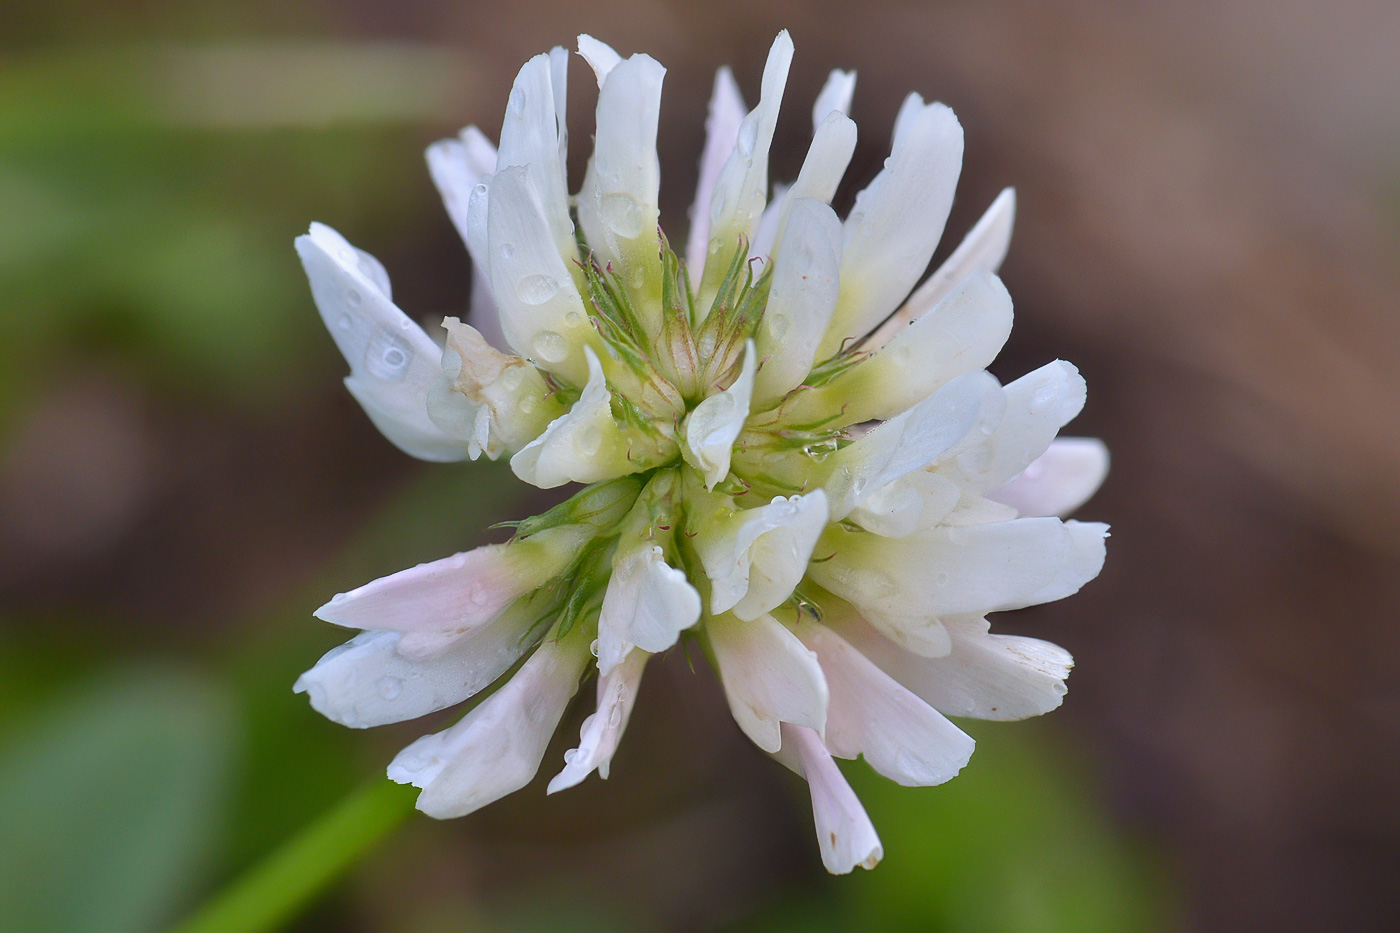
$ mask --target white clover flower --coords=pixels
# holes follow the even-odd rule
[[[974,742],[946,716],[1007,720],[1039,715],[1060,705],[1072,659],[1062,648],[1034,639],[989,634],[986,615],[1073,594],[1101,570],[1107,526],[1060,520],[1094,493],[1107,471],[1107,450],[1096,440],[1055,438],[1084,404],[1085,384],[1074,366],[1056,361],[1004,387],[985,371],[1011,331],[1012,301],[995,273],[1009,244],[1015,199],[1008,188],[937,271],[918,284],[943,231],[962,162],[962,131],[951,110],[911,94],[897,117],[890,156],[844,221],[828,206],[854,149],[853,73],[834,71],[814,106],[812,144],[796,181],[769,197],[768,155],[793,49],[785,32],[770,50],[758,105],[748,112],[727,68],[717,74],[684,261],[659,229],[656,139],[664,67],[643,53],[626,58],[586,35],[577,46],[599,82],[595,148],[578,195],[568,195],[564,106],[567,54],[558,47],[525,63],[510,94],[497,148],[475,126],[428,149],[429,167],[474,261],[472,326],[449,317],[443,349],[393,303],[380,263],[320,224],[296,242],[324,321],[352,368],[345,384],[390,441],[422,460],[508,457],[518,477],[541,488],[590,483],[559,507],[520,523],[512,540],[409,569],[336,597],[316,614],[362,633],[326,656],[296,682],[320,713],[353,728],[407,720],[465,701],[524,663],[455,726],[412,743],[389,766],[389,777],[422,788],[418,808],[437,818],[464,815],[528,784],[569,701],[596,656],[597,706],[548,791],[607,775],[649,658],[688,637],[712,660],[740,729],[809,781],[823,864],[837,874],[880,861],[880,839],[832,758],[859,757],[901,785],[933,785],[951,779],[970,758]]]

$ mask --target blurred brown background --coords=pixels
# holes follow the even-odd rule
[[[522,514],[536,504],[497,469],[432,467],[407,460],[382,441],[338,383],[343,367],[319,326],[289,243],[312,219],[328,222],[386,263],[400,306],[427,320],[463,309],[467,263],[421,165],[422,146],[470,121],[495,134],[509,82],[523,59],[586,30],[626,52],[649,51],[669,68],[662,116],[663,224],[683,231],[714,66],[731,63],[751,104],[771,36],[787,26],[798,48],[775,146],[774,179],[793,178],[807,144],[809,103],[830,67],[855,67],[860,141],[839,208],[878,170],[901,97],[912,88],[955,108],[968,134],[964,174],[949,231],[952,244],[1005,184],[1018,188],[1017,232],[1003,275],[1017,302],[1017,331],[993,371],[1006,379],[1060,356],[1086,373],[1091,400],[1069,433],[1105,437],[1115,457],[1109,483],[1083,514],[1114,525],[1107,570],[1078,597],[1000,623],[1068,646],[1078,661],[1065,707],[1045,722],[1003,728],[1035,745],[1135,860],[1152,910],[1075,920],[1074,906],[1019,928],[1386,929],[1400,910],[1400,562],[1400,54],[1400,6],[1393,2],[970,3],[626,2],[178,4],[9,1],[0,66],[0,280],[8,280],[0,330],[0,672],[13,723],[119,661],[156,659],[223,673],[240,740],[223,753],[234,810],[209,832],[204,871],[166,892],[181,907],[376,770],[418,727],[351,735],[317,719],[288,693],[289,679],[336,639],[308,614],[330,591],[476,541],[485,523]],[[568,901],[580,928],[801,928],[817,921],[797,903],[835,903],[850,882],[820,879],[805,804],[783,773],[744,744],[708,677],[671,658],[649,684],[612,781],[546,802],[536,786],[458,825],[415,824],[303,923],[310,929],[531,928],[531,901]],[[571,162],[576,186],[588,151],[593,88],[584,68],[571,71]],[[932,855],[919,873],[887,839],[885,871],[923,888],[966,883]],[[955,904],[937,915],[889,915],[889,926],[987,928]],[[995,873],[978,879],[988,900],[1014,896]],[[922,802],[979,778],[975,767]]]

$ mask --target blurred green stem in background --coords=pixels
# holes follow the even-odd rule
[[[346,798],[337,806],[231,884],[175,929],[175,933],[252,933],[277,929],[310,903],[402,823],[413,810],[412,803],[417,790],[377,778]]]

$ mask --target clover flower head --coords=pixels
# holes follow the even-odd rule
[[[748,110],[728,69],[717,73],[684,256],[659,228],[657,133],[664,67],[644,53],[625,58],[588,35],[577,46],[597,77],[596,143],[580,190],[571,197],[566,176],[566,51],[557,48],[524,64],[510,93],[497,147],[475,126],[428,149],[428,166],[473,259],[472,325],[448,317],[442,347],[394,304],[384,267],[321,224],[296,241],[319,310],[352,370],[345,384],[386,437],[412,456],[434,461],[507,457],[518,478],[542,488],[584,484],[563,504],[519,523],[511,540],[414,567],[334,597],[316,615],[362,633],[324,657],[296,683],[320,713],[353,728],[407,720],[460,703],[508,678],[451,728],[416,740],[392,761],[389,777],[422,788],[417,807],[435,818],[462,816],[529,784],[578,684],[595,666],[597,706],[547,790],[557,792],[610,769],[648,661],[686,638],[708,655],[742,732],[809,782],[822,859],[832,873],[873,866],[883,855],[878,836],[833,759],[863,756],[876,771],[906,786],[948,781],[969,761],[974,742],[946,717],[1017,720],[1058,707],[1072,658],[1043,640],[990,634],[986,615],[1072,595],[1101,569],[1107,526],[1060,520],[1096,490],[1108,465],[1099,441],[1055,437],[1083,405],[1086,385],[1074,367],[1058,360],[1004,386],[984,370],[1009,336],[1013,303],[996,274],[1010,239],[1015,197],[1005,190],[937,272],[919,282],[941,236],[961,166],[963,133],[950,108],[911,94],[898,114],[889,158],[843,220],[829,206],[854,149],[853,73],[834,71],[814,103],[812,144],[794,182],[770,187],[767,160],[794,48],[783,32],[770,50],[756,107]]]

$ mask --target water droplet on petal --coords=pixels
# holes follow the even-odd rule
[[[348,314],[343,314],[338,318],[337,323],[338,327],[342,330],[350,330],[353,324],[353,318]]]
[[[608,728],[613,729],[618,728],[621,722],[622,714],[622,709],[618,706],[613,706],[609,713],[608,724]]]
[[[598,207],[600,219],[616,235],[625,239],[634,239],[641,235],[643,220],[642,207],[636,199],[627,193],[610,193],[600,196]]]
[[[590,644],[589,649],[593,657],[597,658],[599,655],[599,640],[595,638]]]
[[[935,575],[935,584],[939,587],[944,587],[948,585],[949,581],[949,573],[940,571]]]
[[[364,362],[369,372],[377,378],[394,381],[401,380],[405,375],[411,359],[409,346],[396,336],[380,332],[373,337],[366,348]]]
[[[559,290],[558,284],[554,278],[548,275],[536,274],[523,277],[517,284],[517,296],[522,303],[529,305],[540,305],[550,300]]]
[[[790,325],[790,321],[787,315],[776,313],[771,315],[766,316],[766,326],[769,334],[773,340],[777,341],[782,339],[786,334]]]
[[[596,426],[590,426],[583,433],[580,439],[579,450],[585,457],[592,457],[597,455],[601,449],[603,438],[601,429]]]
[[[523,88],[515,87],[510,93],[508,103],[509,108],[518,114],[524,110],[526,100]]]
[[[346,292],[346,300],[348,305],[352,308],[359,308],[362,303],[362,297],[360,293],[357,289],[351,288]]]
[[[386,676],[381,678],[377,681],[376,686],[381,696],[386,700],[394,700],[401,694],[403,685],[402,681],[398,677]]]
[[[568,355],[569,344],[561,335],[553,331],[542,331],[533,339],[533,348],[536,355],[545,362],[558,363],[564,360]]]
[[[484,605],[489,601],[489,596],[484,585],[479,582],[473,582],[468,589],[468,598],[472,604],[479,607]]]
[[[571,328],[575,328],[583,324],[583,315],[577,311],[570,311],[565,314],[564,321],[565,325]]]
[[[512,244],[508,243],[504,243],[499,248],[499,252],[502,258],[506,260],[511,260],[514,255],[514,249]]]
[[[574,748],[570,748],[563,753],[564,760],[566,764],[570,764],[574,761],[578,754],[578,749]]]

